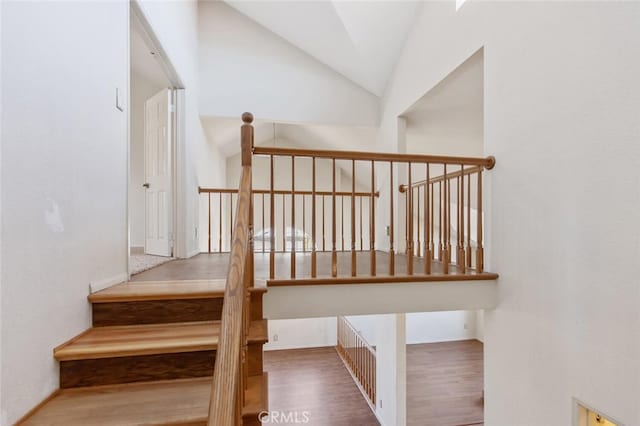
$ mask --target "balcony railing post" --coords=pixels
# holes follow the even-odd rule
[[[483,210],[482,199],[482,169],[478,172],[478,176],[477,180],[478,182],[477,197],[477,238],[476,261],[476,272],[478,273],[483,272],[484,268],[483,242],[482,215]]]
[[[315,156],[312,160],[312,225],[312,242],[311,265],[311,277],[314,278],[317,276],[317,271],[316,236],[316,161]],[[323,214],[324,217],[324,211]]]
[[[291,168],[292,172],[291,187],[291,273],[290,275],[293,280],[296,276],[296,250],[297,234],[295,216],[295,156],[291,156]]]
[[[395,190],[394,186],[393,171],[393,160],[390,163],[390,210],[389,233],[389,275],[395,275],[395,265],[394,236],[394,194],[393,196]]]
[[[331,266],[331,277],[337,277],[337,258],[336,235],[336,162],[335,157],[332,161],[332,237],[331,235],[332,241]]]
[[[431,230],[430,217],[430,182],[429,184],[430,176],[430,167],[429,163],[426,163],[425,168],[425,175],[424,204],[424,259],[425,265],[424,274],[431,274],[431,262],[432,256],[430,242],[431,237],[430,234]]]
[[[356,181],[355,170],[356,172],[355,163],[355,159],[352,162],[352,183],[351,204],[350,202],[351,210],[351,274],[354,278],[357,274],[356,263],[357,259],[356,248],[356,221],[355,198],[356,187],[355,185]]]
[[[371,160],[371,183],[370,212],[370,276],[376,276],[377,267],[376,263],[375,240],[375,194],[375,161]]]
[[[408,172],[408,180],[406,193],[407,201],[407,234],[406,249],[407,275],[413,275],[413,258],[414,252],[413,239],[414,235],[413,226],[413,198],[412,175],[412,164],[410,161],[407,166]]]

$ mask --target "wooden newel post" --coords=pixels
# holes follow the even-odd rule
[[[243,124],[241,128],[241,162],[242,166],[251,166],[252,153],[253,149],[254,133],[254,129],[252,123],[254,118],[251,113],[246,112],[242,114],[242,118]]]

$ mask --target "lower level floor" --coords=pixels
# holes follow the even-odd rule
[[[297,415],[301,419],[306,416],[310,425],[324,426],[379,425],[378,421],[337,354],[333,347],[274,351],[265,351],[265,369],[269,374],[269,407],[271,412],[276,412],[289,417]],[[407,424],[411,426],[454,426],[483,425],[483,344],[476,340],[407,345]]]

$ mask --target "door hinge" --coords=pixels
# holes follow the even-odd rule
[[[169,107],[169,112],[175,113],[176,112],[176,108],[174,104],[170,104]]]

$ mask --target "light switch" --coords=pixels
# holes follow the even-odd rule
[[[116,107],[119,111],[123,112],[124,110],[124,97],[121,92],[120,88],[116,88]]]

